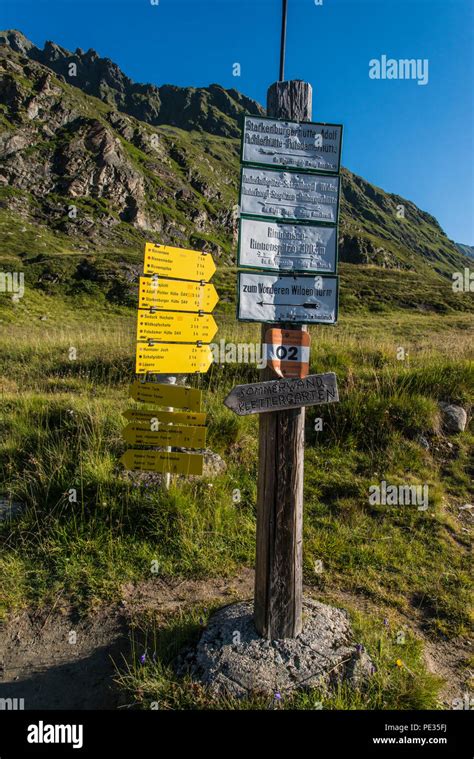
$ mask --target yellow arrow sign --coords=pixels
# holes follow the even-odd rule
[[[215,321],[211,314],[179,313],[168,311],[161,311],[151,312],[147,310],[139,309],[137,321],[137,340],[148,340],[148,338],[159,341],[194,342],[198,341],[211,342],[218,329]]]
[[[174,311],[195,312],[202,311],[211,313],[218,301],[218,295],[213,285],[179,280],[164,279],[160,277],[153,278],[149,277],[139,277],[139,308],[154,308]]]
[[[130,385],[130,397],[138,402],[147,403],[154,403],[158,405],[172,407],[183,408],[199,412],[201,408],[202,391],[177,385],[155,383],[153,382],[143,382],[136,380]]]
[[[202,345],[159,343],[152,345],[145,343],[137,343],[136,356],[136,374],[148,373],[177,374],[184,373],[207,372],[213,360],[213,355],[208,345]]]
[[[190,448],[204,448],[206,439],[206,428],[197,426],[191,427],[176,425],[160,425],[158,430],[152,430],[144,425],[135,423],[129,423],[122,431],[122,435],[126,442],[136,445],[170,446]]]
[[[125,452],[120,460],[126,469],[137,471],[169,472],[174,474],[197,475],[201,475],[203,467],[203,456],[199,454],[192,454],[163,451],[144,450],[130,449]]]
[[[180,411],[174,411],[170,412],[158,410],[145,411],[129,409],[122,414],[126,420],[147,426],[150,430],[155,420],[160,423],[165,424],[181,424],[194,426],[201,426],[205,425],[207,415],[203,413]]]
[[[145,274],[156,274],[167,277],[189,280],[202,281],[210,281],[217,268],[210,254],[198,251],[162,245],[155,245],[151,243],[146,243],[145,247],[144,270]]]

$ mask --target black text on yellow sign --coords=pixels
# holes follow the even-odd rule
[[[168,424],[179,424],[195,426],[204,426],[206,421],[206,413],[182,411],[168,411],[154,410],[146,411],[129,409],[122,414],[127,420],[140,424],[145,425],[150,429],[154,428],[155,423]]]
[[[141,424],[130,422],[122,431],[122,435],[125,441],[133,445],[168,446],[190,448],[204,448],[206,439],[206,428],[197,426],[167,425],[158,425],[158,429],[152,430]]]
[[[137,340],[144,341],[151,339],[162,342],[211,342],[217,331],[217,325],[212,315],[204,313],[181,313],[169,311],[151,311],[139,308],[137,319]]]
[[[218,301],[218,295],[213,285],[204,283],[179,280],[165,279],[161,277],[139,277],[139,308],[147,309],[152,308],[171,311],[197,312],[201,311],[211,313]]]
[[[120,460],[126,469],[134,471],[146,471],[162,473],[167,472],[172,474],[195,475],[202,475],[203,467],[203,455],[163,451],[133,449],[129,449],[122,456]]]
[[[137,402],[148,403],[166,407],[175,407],[192,411],[200,412],[202,400],[202,391],[197,389],[180,386],[135,380],[130,387],[130,397]]]
[[[172,343],[159,343],[151,345],[144,343],[137,343],[136,356],[136,374],[152,373],[173,374],[206,373],[214,359],[209,345],[199,345]]]
[[[167,277],[187,280],[202,281],[209,281],[217,269],[210,253],[162,245],[157,245],[147,242],[145,246],[144,274],[155,274]]]

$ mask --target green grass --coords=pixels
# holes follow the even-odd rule
[[[233,416],[221,402],[232,386],[259,379],[256,367],[246,364],[213,365],[207,374],[191,382],[203,389],[208,421],[208,445],[225,460],[228,469],[214,478],[176,479],[167,493],[153,477],[127,474],[120,469],[122,413],[130,404],[127,387],[133,376],[134,312],[104,306],[94,311],[95,322],[87,324],[87,308],[66,311],[50,296],[56,318],[26,325],[12,323],[0,340],[0,495],[27,506],[21,517],[0,524],[0,607],[3,618],[24,606],[47,607],[59,595],[83,614],[102,602],[119,600],[124,583],[150,580],[155,565],[162,577],[202,578],[231,575],[254,561],[258,418]],[[304,519],[304,582],[322,597],[342,592],[370,600],[382,615],[397,619],[413,616],[424,634],[446,637],[467,635],[470,629],[469,596],[471,586],[468,536],[456,508],[470,500],[473,435],[468,431],[447,440],[440,427],[438,400],[472,404],[473,370],[469,315],[455,314],[442,316],[395,312],[385,317],[348,315],[335,329],[312,328],[312,370],[337,372],[341,402],[307,410]],[[419,644],[413,639],[400,655],[407,668],[392,665],[397,652],[377,621],[372,629],[368,619],[361,622],[360,640],[377,660],[377,673],[368,692],[348,692],[342,687],[324,700],[323,708],[424,708],[436,702],[436,687],[421,666]],[[142,706],[157,698],[167,708],[209,707],[208,696],[189,684],[175,682],[165,662],[149,671],[131,671],[123,682]],[[429,507],[370,505],[369,487],[384,480],[393,484],[429,485]],[[258,339],[258,326],[237,324],[231,316],[221,315],[218,338],[239,343]],[[254,699],[248,708],[313,708],[321,693],[299,695],[279,705]],[[323,432],[315,432],[315,417],[323,418]],[[396,358],[401,345],[405,350],[405,360]],[[429,442],[428,450],[420,443],[420,435]]]
[[[425,670],[420,641],[404,630],[390,627],[389,621],[355,613],[351,614],[355,642],[363,646],[373,661],[374,671],[368,682],[358,687],[351,687],[345,682],[334,682],[330,688],[310,688],[294,693],[276,692],[271,696],[256,693],[242,699],[215,697],[203,686],[198,684],[189,677],[177,678],[173,665],[179,651],[196,643],[215,607],[211,604],[206,607],[198,606],[181,613],[164,625],[150,619],[136,620],[131,637],[131,654],[127,662],[116,662],[117,670],[116,682],[125,693],[127,703],[135,708],[169,710],[207,709],[234,710],[272,710],[279,709],[300,710],[409,709],[418,710],[439,708],[438,693],[442,681]]]

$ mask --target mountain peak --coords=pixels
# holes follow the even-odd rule
[[[0,32],[0,44],[5,44],[12,48],[14,51],[23,55],[27,55],[30,50],[34,47],[33,43],[24,35],[19,30],[5,30]]]
[[[85,52],[79,47],[72,52],[51,41],[46,42],[43,49],[38,48],[21,33],[15,30],[0,32],[0,43],[42,64],[63,77],[69,83],[125,113],[154,126],[166,124],[188,130],[200,130],[224,137],[240,137],[240,116],[247,113],[255,115],[264,113],[264,109],[255,101],[232,89],[227,90],[215,82],[206,88],[180,87],[169,85],[156,86],[152,84],[134,83],[113,60],[101,56],[92,48]],[[70,71],[70,63],[75,63],[77,68],[73,76]]]

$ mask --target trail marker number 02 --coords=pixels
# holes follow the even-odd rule
[[[277,376],[284,378],[305,378],[309,373],[310,339],[309,333],[299,330],[289,330],[277,328],[267,329],[265,336],[265,353],[267,364]]]

